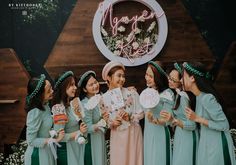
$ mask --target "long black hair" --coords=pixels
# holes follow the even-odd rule
[[[38,109],[43,111],[45,110],[43,106],[43,96],[45,85],[45,79],[44,81],[37,93],[34,97],[30,98],[30,100],[28,101],[26,101],[25,110],[27,113],[31,110],[35,108],[39,108]],[[36,88],[40,80],[40,77],[34,77],[32,78],[28,81],[27,90],[28,95],[30,95]]]
[[[229,121],[230,124],[231,122],[231,120],[227,112],[227,110],[224,101],[222,97],[217,91],[213,85],[212,77],[211,76],[207,76],[210,75],[207,73],[209,73],[206,69],[205,65],[199,62],[188,62],[188,64],[196,70],[202,73],[203,73],[203,75],[195,74],[191,71],[187,69],[184,70],[189,74],[189,75],[194,77],[195,79],[196,84],[200,91],[205,93],[209,93],[213,95],[216,99],[219,104],[221,105],[222,109],[224,112]]]
[[[158,92],[160,93],[167,89],[168,87],[168,81],[167,77],[158,71],[152,64],[148,64],[149,68],[150,67],[154,74],[154,81],[156,85]],[[159,65],[161,65],[160,63]]]
[[[184,69],[189,75],[194,77],[196,82],[196,84],[200,91],[204,92],[205,93],[210,93],[215,96],[216,100],[222,105],[223,105],[223,100],[222,98],[216,90],[214,86],[213,85],[212,79],[206,77],[207,71],[205,65],[199,62],[188,62],[188,64],[196,70],[204,74],[205,75],[201,76],[197,74],[195,74],[191,71],[188,71],[190,70],[184,68]]]

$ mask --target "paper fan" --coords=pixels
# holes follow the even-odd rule
[[[99,103],[101,98],[101,95],[99,94],[94,95],[96,96],[91,97],[85,105],[85,107],[87,110],[91,110],[95,108]]]
[[[152,108],[156,106],[159,102],[160,101],[160,97],[158,91],[152,88],[147,88],[141,92],[139,100],[141,105],[145,108]]]

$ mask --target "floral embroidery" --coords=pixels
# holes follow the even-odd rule
[[[102,112],[105,111],[110,112],[109,107],[110,106],[105,105],[104,101],[103,100],[102,98],[99,105],[99,107]]]
[[[133,100],[132,95],[133,94],[129,93],[127,94],[127,98],[124,99],[125,105],[124,109],[125,107],[125,109],[130,108],[133,104]]]

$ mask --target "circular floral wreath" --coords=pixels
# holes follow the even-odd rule
[[[119,2],[124,2],[124,0],[106,0],[100,3],[93,20],[93,36],[96,44],[98,48],[103,55],[110,60],[114,60],[122,62],[126,66],[135,66],[143,64],[153,59],[160,52],[164,45],[167,37],[167,32],[168,30],[166,17],[164,12],[158,3],[154,0],[132,0],[132,1],[140,3],[144,5],[150,9],[150,11],[144,10],[140,13],[132,17],[124,16],[120,18],[112,16],[113,7],[116,3],[117,6]],[[139,25],[148,21],[150,22],[149,26],[146,28],[139,27]],[[108,20],[110,24],[111,33],[105,28],[105,24]],[[125,28],[129,23],[131,27],[130,30]]]

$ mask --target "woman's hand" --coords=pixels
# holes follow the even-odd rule
[[[185,110],[186,115],[187,119],[191,120],[196,122],[198,117],[194,111],[188,107],[186,107]]]
[[[147,120],[148,118],[149,122],[153,122],[154,119],[153,114],[152,112],[148,111],[147,113],[146,111]]]
[[[126,111],[125,113],[125,110],[121,109],[123,110],[119,110],[118,114],[123,120],[128,121],[129,121],[129,115]]]
[[[64,129],[61,129],[58,133],[58,137],[56,138],[56,142],[60,142],[64,137],[65,136],[65,132]]]
[[[173,119],[172,114],[166,111],[167,110],[162,110],[160,113],[160,117],[166,122],[172,121]]]
[[[103,119],[107,122],[109,118],[109,113],[105,111],[102,113],[102,115]]]
[[[119,117],[116,117],[116,119],[112,121],[112,127],[115,128],[116,128],[122,124],[121,120],[122,121],[123,120]]]
[[[197,115],[196,114],[193,110],[187,107],[185,109],[186,116],[188,119],[193,121],[204,125],[208,127],[208,120]]]
[[[87,132],[87,126],[83,121],[80,125],[80,132],[84,134],[85,133]]]
[[[94,123],[93,127],[95,132],[99,131],[99,128],[96,123],[95,125]]]
[[[183,128],[183,122],[181,120],[174,118],[172,121],[172,126],[178,126],[182,128]]]

